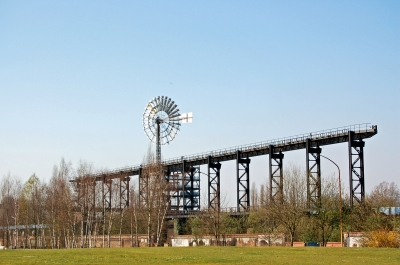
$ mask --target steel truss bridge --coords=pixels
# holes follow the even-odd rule
[[[250,208],[250,163],[253,156],[269,155],[269,181],[270,187],[269,194],[271,201],[283,201],[283,167],[284,153],[293,150],[305,149],[307,172],[307,204],[310,209],[316,208],[320,204],[321,192],[321,171],[320,156],[323,146],[347,142],[348,146],[350,197],[351,206],[363,203],[365,195],[364,168],[364,153],[365,139],[370,138],[377,134],[377,126],[366,123],[309,133],[288,137],[202,153],[174,158],[162,161],[165,172],[165,180],[172,184],[169,193],[171,197],[169,213],[170,216],[181,216],[200,210],[200,174],[206,175],[208,183],[208,207],[220,211],[220,184],[221,162],[235,160],[236,164],[237,199],[236,212],[247,212]],[[145,204],[146,200],[145,188],[147,179],[142,177],[142,170],[146,165],[138,165],[106,171],[100,171],[86,177],[73,179],[79,199],[80,194],[91,192],[92,204],[93,209],[97,207],[94,197],[96,186],[101,186],[100,191],[102,198],[103,209],[109,209],[118,205],[121,209],[129,206],[129,185],[130,177],[139,176],[139,202]],[[207,165],[207,173],[200,173],[200,165]],[[83,185],[89,180],[90,185]]]

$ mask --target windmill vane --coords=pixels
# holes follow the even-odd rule
[[[159,96],[152,99],[147,105],[144,111],[143,116],[143,123],[144,131],[151,142],[156,143],[156,157],[158,162],[162,161],[161,160],[161,145],[168,144],[175,139],[180,129],[181,123],[191,123],[193,119],[193,116],[191,112],[180,115],[179,110],[176,104],[169,97],[163,96]]]

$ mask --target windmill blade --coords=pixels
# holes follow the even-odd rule
[[[157,97],[154,98],[148,103],[151,107],[155,109],[156,112],[157,103],[156,98]]]
[[[177,107],[177,106],[175,103],[169,111],[167,112],[172,113],[174,112],[174,111]],[[178,111],[179,111],[179,110],[178,109]]]
[[[168,99],[166,96],[163,100],[163,111],[166,112],[167,112],[168,106]]]
[[[169,112],[169,116],[174,116],[178,114],[179,114],[179,110],[180,109],[176,108],[175,109]]]
[[[173,107],[174,107],[175,103],[175,102],[170,99],[169,98],[168,105],[166,111],[166,113],[170,113],[171,112]]]
[[[166,105],[166,111],[168,114],[169,111],[170,106],[171,108],[171,99],[169,98],[167,98]]]
[[[164,96],[161,96],[160,101],[161,111],[164,111],[165,109],[165,107]]]
[[[154,99],[155,108],[156,112],[159,112],[160,110],[160,96],[156,97]]]
[[[168,135],[172,135],[171,134],[174,129],[174,127],[172,126],[170,126],[166,129],[168,129]]]
[[[164,111],[164,106],[165,108],[164,103],[164,96],[161,96],[160,99],[160,103],[159,101],[160,107],[160,111]]]
[[[179,123],[181,119],[180,120],[180,115],[175,115],[175,116],[170,118],[170,121],[177,122]]]

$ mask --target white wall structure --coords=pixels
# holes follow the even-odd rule
[[[362,241],[365,239],[364,234],[365,233],[359,232],[347,232],[349,233],[344,233],[344,238],[347,247],[362,247]]]
[[[234,234],[233,234],[231,235],[222,235],[219,240],[218,245],[237,246],[260,246],[277,245],[281,246],[284,245],[285,239],[283,234],[271,235]],[[171,238],[171,247],[206,246],[215,245],[215,238],[210,235],[206,235],[198,237],[195,237],[191,235],[179,235]]]

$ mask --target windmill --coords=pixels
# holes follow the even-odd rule
[[[156,144],[156,156],[157,162],[161,162],[161,145],[168,144],[175,139],[180,129],[181,123],[191,123],[193,120],[193,116],[191,112],[180,115],[179,110],[177,106],[174,101],[169,98],[165,96],[159,96],[152,99],[147,105],[143,114],[143,124],[144,130],[146,134],[150,141]]]

